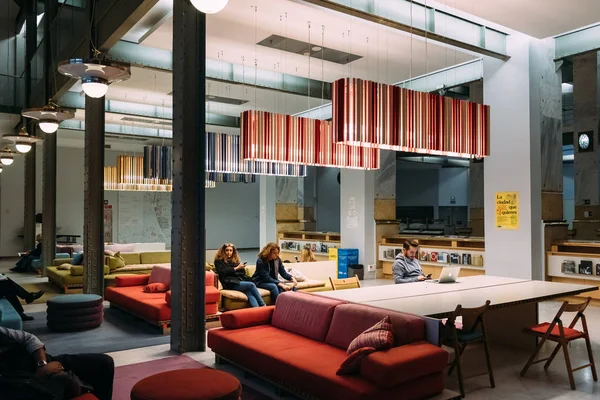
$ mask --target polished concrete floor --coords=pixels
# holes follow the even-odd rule
[[[492,361],[496,383],[496,389],[490,388],[485,366],[485,359],[481,346],[468,347],[463,356],[463,367],[467,399],[519,399],[528,400],[557,399],[600,399],[600,384],[593,381],[590,368],[575,372],[576,391],[570,390],[563,356],[559,354],[546,372],[543,368],[543,363],[532,366],[525,378],[521,378],[519,374],[530,354],[526,352],[509,348],[492,348]],[[125,365],[158,359],[175,355],[169,348],[169,344],[118,352],[109,354],[114,358],[116,365]],[[600,360],[600,308],[591,306],[586,311],[595,360]],[[587,356],[584,341],[575,341],[570,348],[571,360],[574,367],[587,363]],[[540,321],[550,321],[560,306],[560,302],[544,302],[539,305]],[[214,361],[214,353],[208,352],[187,353],[190,357],[211,366]],[[30,275],[6,273],[16,281],[26,283],[46,280]],[[25,307],[27,312],[45,311],[45,304],[32,304]],[[447,388],[458,391],[456,375],[447,378]],[[391,284],[390,280],[363,281],[363,286]],[[11,265],[15,265],[13,261],[1,260],[0,265],[0,272],[7,272]],[[550,354],[552,348],[549,344],[543,351],[544,355]],[[248,252],[246,256],[249,260],[254,252]],[[262,389],[266,393],[270,393],[267,387]],[[252,386],[258,385],[254,380]],[[270,397],[265,393],[265,398]]]

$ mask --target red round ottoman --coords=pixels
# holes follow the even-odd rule
[[[164,372],[145,378],[135,384],[131,391],[130,400],[240,400],[242,392],[242,386],[238,379],[227,373],[209,368],[197,368],[195,369],[183,369]]]

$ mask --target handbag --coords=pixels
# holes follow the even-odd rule
[[[40,378],[33,375],[9,376],[0,375],[0,391],[3,399],[18,400],[61,400],[65,399],[64,394],[64,388],[57,382],[53,382],[49,379]]]

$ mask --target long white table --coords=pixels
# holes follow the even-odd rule
[[[407,284],[378,286],[338,291],[318,292],[314,294],[337,299],[397,311],[438,318],[448,317],[459,304],[466,308],[478,307],[490,300],[490,309],[486,317],[486,325],[490,340],[521,347],[530,348],[535,345],[535,338],[521,334],[522,328],[538,323],[538,307],[539,302],[596,290],[597,286],[526,280],[482,275],[460,278],[456,283],[442,284],[425,281]]]

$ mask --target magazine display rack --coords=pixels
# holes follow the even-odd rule
[[[592,241],[582,241],[570,240],[568,241],[561,241],[553,243],[551,250],[546,253],[546,274],[548,280],[556,282],[598,285],[600,281],[600,242]],[[583,297],[591,297],[596,300],[600,300],[600,291],[595,291],[582,294]]]

